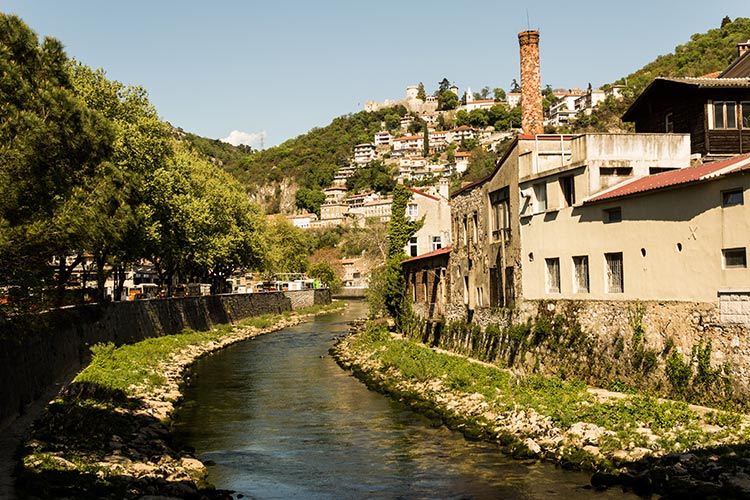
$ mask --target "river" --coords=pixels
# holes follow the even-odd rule
[[[336,364],[326,353],[336,337],[346,332],[347,322],[366,313],[366,304],[354,301],[346,311],[319,316],[312,321],[234,345],[198,361],[175,424],[176,439],[195,448],[197,456],[209,466],[209,481],[219,488],[233,490],[237,498],[262,499],[317,499],[465,499],[550,499],[569,500],[638,498],[616,490],[599,493],[585,488],[590,476],[535,461],[519,461],[506,457],[492,444],[468,441],[459,433],[449,430],[370,390]]]

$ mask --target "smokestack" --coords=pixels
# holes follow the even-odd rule
[[[542,134],[544,130],[543,121],[539,49],[539,31],[525,31],[518,34],[520,49],[521,87],[522,122],[523,134],[532,135]]]

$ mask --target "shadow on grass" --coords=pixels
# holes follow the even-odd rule
[[[181,458],[192,458],[186,450],[178,449],[173,443],[169,432],[164,424],[147,413],[136,411],[144,407],[141,401],[127,396],[124,392],[111,390],[91,383],[76,383],[69,385],[48,407],[45,413],[32,427],[30,435],[19,451],[19,460],[16,472],[16,492],[19,499],[73,498],[78,499],[130,499],[150,495],[189,499],[230,499],[229,492],[208,488],[200,474],[194,475],[179,467]]]
[[[620,486],[644,497],[659,495],[663,499],[697,500],[702,499],[750,499],[750,444],[740,443],[690,450],[683,453],[674,453],[658,457],[647,457],[637,461],[621,464],[627,470],[618,474],[600,473],[593,474],[591,482],[594,487],[601,488]]]

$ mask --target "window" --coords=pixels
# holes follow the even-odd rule
[[[741,268],[747,268],[746,250],[743,246],[742,248],[738,248],[722,249],[723,260],[723,264],[725,269]]]
[[[441,236],[432,236],[432,251],[434,251],[442,248],[442,240]]]
[[[736,101],[717,101],[713,103],[714,112],[713,115],[713,129],[733,129],[737,128],[736,111]]]
[[[467,244],[468,236],[468,218],[465,214],[463,217],[463,242],[465,246]]]
[[[476,290],[476,306],[481,308],[484,304],[483,303],[483,288],[481,287],[477,287]]]
[[[609,209],[605,209],[603,212],[603,219],[604,223],[613,223],[622,221],[621,207],[616,207]]]
[[[408,204],[407,209],[407,214],[406,214],[409,219],[413,221],[418,217],[418,205],[416,204]]]
[[[473,214],[473,225],[472,229],[473,233],[473,237],[472,242],[477,244],[478,240],[478,215],[476,211]]]
[[[575,203],[575,184],[573,175],[559,178],[559,182],[563,197],[565,207],[572,207]]]
[[[722,193],[722,206],[726,207],[730,206],[739,205],[743,205],[743,191],[740,187],[740,189],[735,189],[724,191]]]
[[[535,201],[534,212],[537,213],[543,212],[547,210],[547,202],[546,183],[540,183],[533,186],[534,191]]]
[[[673,113],[672,114],[671,112],[666,114],[665,119],[665,131],[666,133],[670,133],[674,132],[674,128]]]
[[[741,125],[743,129],[750,129],[750,101],[742,101],[741,104]]]
[[[409,248],[409,254],[412,258],[418,255],[417,244],[417,237],[411,237],[408,244]]]
[[[623,255],[620,251],[619,253],[605,253],[607,282],[606,293],[624,293],[623,264]]]
[[[506,187],[489,194],[492,216],[492,237],[493,241],[498,241],[504,238],[509,240],[510,221],[509,192],[509,188]]]
[[[549,258],[545,259],[546,267],[546,277],[547,293],[560,293],[560,271],[559,258]]]
[[[589,275],[588,256],[573,256],[574,272],[574,293],[589,293]]]

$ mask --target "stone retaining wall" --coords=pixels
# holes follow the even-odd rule
[[[668,395],[675,388],[667,367],[669,358],[678,356],[693,371],[687,388],[696,392],[724,391],[733,397],[750,396],[750,338],[748,328],[738,322],[730,323],[725,320],[727,306],[723,303],[709,303],[662,301],[560,301],[522,301],[515,310],[482,308],[472,312],[468,328],[461,334],[455,330],[438,332],[433,328],[424,336],[427,341],[449,350],[508,365],[521,374],[535,373],[576,376],[596,385],[618,382]],[[522,325],[528,322],[530,326],[527,332],[517,326],[512,334],[501,334],[496,342],[486,334],[487,326],[503,333],[512,325]],[[448,321],[465,321],[469,315],[465,307],[453,306],[447,314]],[[700,369],[710,369],[715,386],[698,387]],[[703,349],[709,364],[699,365],[695,349]],[[541,316],[547,317],[547,329],[536,327]],[[492,352],[481,352],[484,345],[492,346]]]
[[[331,302],[328,289],[306,291],[277,293],[236,294],[109,303],[63,308],[40,313],[0,320],[0,428],[23,412],[26,406],[37,399],[56,384],[63,383],[83,367],[90,358],[90,345],[110,342],[119,345],[176,333],[186,329],[205,331],[218,324],[231,323],[251,316],[295,310],[312,305]]]

